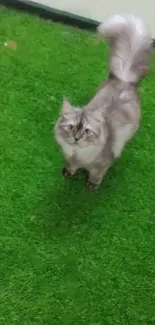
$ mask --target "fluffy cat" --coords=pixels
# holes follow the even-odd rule
[[[72,106],[67,99],[64,99],[60,117],[55,127],[55,136],[58,143],[64,152],[65,160],[65,165],[63,169],[64,176],[73,176],[79,168],[84,168],[89,172],[88,181],[89,187],[94,188],[98,187],[115,158],[119,157],[125,145],[132,137],[139,127],[140,115],[140,106],[137,91],[137,87],[138,83],[148,70],[151,47],[151,41],[146,28],[141,20],[133,15],[122,16],[116,15],[109,20],[98,27],[98,31],[104,38],[108,40],[111,46],[110,64],[110,73],[108,78],[99,88],[94,98],[85,106],[81,109]]]

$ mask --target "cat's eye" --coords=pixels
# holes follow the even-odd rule
[[[91,131],[89,128],[86,128],[84,131],[85,134],[88,135],[92,132]]]
[[[71,124],[68,125],[68,129],[71,133],[74,129],[74,126]]]

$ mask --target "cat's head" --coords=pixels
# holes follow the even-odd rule
[[[95,110],[96,111],[89,110],[85,110],[78,108],[73,107],[65,97],[62,107],[61,111],[61,115],[56,125],[55,130],[56,139],[61,146],[64,142],[70,145],[77,145],[80,147],[85,147],[91,145],[98,145],[102,144],[103,145],[106,140],[107,133],[106,130],[106,125],[104,128],[105,121],[101,109]]]

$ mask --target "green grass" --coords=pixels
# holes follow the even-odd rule
[[[73,104],[83,104],[94,94],[96,86],[107,76],[107,49],[104,43],[91,34],[76,29],[45,21],[33,16],[1,8],[0,13],[0,186],[0,324],[6,325],[155,325],[155,61],[153,57],[152,72],[141,85],[142,105],[142,121],[140,130],[107,176],[98,193],[87,193],[82,174],[72,181],[65,182],[60,175],[63,158],[55,142],[53,134],[53,126],[58,116],[63,95],[69,96]],[[11,40],[17,41],[17,51],[6,47],[4,43]]]

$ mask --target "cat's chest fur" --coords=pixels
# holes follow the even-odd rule
[[[73,157],[81,166],[82,167],[93,162],[101,150],[102,149],[98,146],[92,145],[85,147],[82,148],[77,145],[72,145],[72,146],[65,143],[63,145],[63,150],[65,154],[66,157],[69,158]]]

